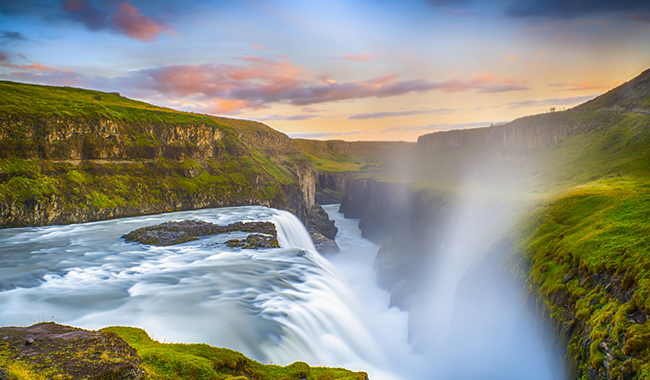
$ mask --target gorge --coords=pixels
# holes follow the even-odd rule
[[[0,212],[2,229],[2,305],[0,324],[24,325],[50,319],[91,329],[118,324],[144,326],[156,339],[224,345],[261,361],[286,365],[295,360],[368,372],[372,379],[485,378],[540,379],[573,378],[645,378],[650,375],[648,326],[650,284],[648,204],[650,123],[648,109],[650,70],[627,83],[572,110],[531,116],[488,128],[441,132],[421,136],[417,144],[294,140],[260,123],[180,113],[93,91],[53,88],[57,96],[41,95],[42,102],[26,108],[22,99],[39,96],[39,87],[4,82],[0,143],[1,173]],[[118,237],[140,226],[193,218],[223,224],[238,221],[274,221],[282,249],[256,250],[225,248],[218,236],[176,246],[160,247],[128,245]],[[311,242],[335,239],[341,249],[339,255],[321,257]],[[58,115],[61,98],[82,106]],[[358,218],[363,241],[350,218]]]

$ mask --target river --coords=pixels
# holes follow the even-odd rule
[[[407,314],[388,307],[388,294],[375,287],[372,263],[378,247],[361,237],[354,221],[337,218],[342,253],[331,257],[331,263],[316,252],[304,226],[290,213],[258,206],[201,210],[108,220],[81,224],[0,230],[0,325],[30,325],[38,322],[49,321],[91,329],[114,325],[143,327],[154,338],[163,342],[204,342],[215,346],[232,348],[262,362],[286,365],[300,359],[312,365],[337,366],[369,372],[373,380],[390,380],[403,378],[397,369],[400,359],[410,356],[410,347],[407,343]],[[230,248],[221,243],[246,235],[240,232],[206,237],[196,241],[169,247],[156,247],[124,242],[121,236],[134,229],[173,220],[202,220],[224,225],[236,221],[273,221],[278,229],[279,249],[253,250]],[[327,206],[330,213],[338,215],[333,206]]]
[[[485,336],[478,329],[463,329],[476,335],[449,334],[449,329],[440,324],[429,333],[422,333],[432,347],[452,347],[446,341],[464,343],[461,351],[414,350],[409,341],[409,314],[389,306],[390,294],[377,287],[373,263],[379,247],[361,236],[356,220],[344,219],[336,204],[324,207],[339,229],[336,240],[342,253],[323,257],[317,253],[305,228],[296,217],[288,212],[257,206],[210,209],[117,219],[81,224],[0,230],[0,326],[24,326],[46,321],[93,329],[114,325],[136,326],[145,329],[153,338],[162,342],[204,343],[237,350],[261,362],[285,365],[300,360],[315,366],[333,366],[368,372],[372,380],[447,379],[483,378],[506,379],[553,379],[557,373],[549,369],[548,360],[528,324],[517,325],[521,312],[508,307],[508,318],[488,328],[493,334]],[[168,247],[157,247],[123,242],[122,235],[135,229],[168,221],[189,219],[200,220],[223,225],[238,221],[271,221],[275,223],[281,248],[258,250],[230,248],[223,244],[226,240],[246,236],[240,232],[203,237],[196,241]],[[479,326],[486,311],[462,326]],[[494,332],[513,331],[513,337]],[[435,321],[436,311],[432,308],[431,319]],[[517,301],[508,295],[510,305]],[[506,326],[499,330],[493,326]]]

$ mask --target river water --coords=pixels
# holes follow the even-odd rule
[[[445,379],[555,379],[559,373],[550,369],[548,355],[522,315],[516,296],[506,295],[507,301],[494,301],[494,292],[485,288],[471,304],[470,320],[448,317],[453,321],[462,321],[462,333],[454,333],[454,324],[439,322],[448,309],[457,309],[459,305],[441,303],[440,299],[454,299],[455,285],[444,292],[432,288],[424,328],[409,331],[409,314],[388,306],[390,295],[377,287],[373,263],[379,247],[361,236],[357,220],[345,219],[337,212],[338,204],[324,207],[339,229],[336,240],[341,249],[340,254],[323,257],[317,253],[304,226],[291,213],[259,206],[208,209],[110,220],[72,225],[0,230],[0,326],[24,326],[47,321],[93,329],[114,325],[143,327],[153,338],[163,342],[203,343],[237,350],[261,362],[285,365],[300,360],[315,366],[333,366],[368,372],[372,380]],[[246,236],[240,232],[204,237],[196,241],[168,247],[156,247],[125,242],[120,236],[135,229],[168,221],[189,219],[200,220],[223,225],[238,221],[271,221],[275,223],[281,248],[260,250],[230,248],[222,244],[227,240]],[[490,301],[483,310],[476,307],[481,299]],[[419,346],[416,354],[409,340]],[[495,309],[499,312],[498,318],[491,317]],[[484,326],[485,321],[499,321]]]
[[[331,263],[317,253],[303,225],[290,213],[258,206],[199,210],[110,220],[73,225],[0,230],[0,325],[30,325],[44,320],[92,329],[113,325],[126,325],[144,328],[154,338],[163,342],[204,342],[215,346],[232,348],[263,362],[286,365],[300,359],[312,365],[337,366],[369,372],[373,380],[405,378],[399,369],[409,359],[414,366],[417,360],[407,343],[407,314],[388,307],[388,294],[375,287],[372,263],[378,247],[361,238],[355,222],[337,217],[341,254],[332,257]],[[134,229],[173,220],[202,220],[224,225],[236,221],[273,221],[277,226],[280,249],[252,250],[227,248],[222,242],[246,235],[241,232],[205,237],[197,241],[169,247],[156,247],[124,242],[121,236]],[[327,211],[338,216],[333,205]]]

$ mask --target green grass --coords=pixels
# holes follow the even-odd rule
[[[309,160],[317,171],[321,173],[356,172],[375,172],[384,165],[393,157],[403,155],[414,147],[413,143],[391,142],[354,142],[332,141],[322,141],[299,139],[294,139],[292,142],[293,146],[297,149],[303,159]]]
[[[205,344],[185,344],[161,343],[151,339],[145,331],[137,328],[127,327],[109,327],[101,330],[116,333],[137,351],[141,358],[141,364],[147,375],[147,379],[192,380],[200,379],[219,380],[251,379],[262,380],[298,380],[304,378],[311,380],[366,380],[367,374],[363,372],[354,372],[338,368],[311,367],[305,362],[296,362],[287,366],[266,365],[250,359],[238,352],[229,349],[212,347]]]
[[[650,314],[650,224],[650,182],[641,179],[618,178],[598,181],[590,185],[568,190],[521,220],[511,232],[512,239],[518,243],[513,257],[520,259],[520,273],[535,298],[542,300],[552,319],[560,325],[576,321],[579,332],[569,337],[569,355],[585,377],[590,367],[602,369],[605,356],[600,344],[605,343],[614,352],[622,352],[629,357],[612,362],[609,375],[617,377],[626,365],[641,373],[650,371],[650,324],[631,323],[627,316],[639,309]],[[589,350],[585,350],[582,340],[586,337],[591,341]],[[623,295],[631,289],[635,294],[628,300]]]
[[[63,87],[23,84],[14,82],[0,81],[0,114],[25,115],[32,117],[47,117],[56,116],[62,118],[105,119],[115,121],[179,124],[193,124],[220,125],[217,121],[210,116],[177,111],[167,108],[155,106],[147,103],[136,101],[123,97],[118,94],[68,87]],[[140,136],[138,141],[145,145],[152,144],[148,136]]]

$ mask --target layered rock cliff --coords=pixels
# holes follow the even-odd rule
[[[258,122],[184,113],[129,100],[118,95],[71,88],[38,86],[4,82],[2,86],[0,116],[0,227],[10,227],[76,223],[117,217],[212,207],[247,205],[263,205],[292,211],[316,233],[322,234],[327,241],[333,239],[332,229],[315,200],[318,176],[310,161],[303,158],[288,136]]]
[[[574,135],[590,131],[590,124],[576,124],[571,122],[571,114],[579,111],[564,111],[559,112],[522,118],[506,124],[482,128],[477,128],[458,130],[444,131],[423,135],[418,138],[418,147],[427,148],[454,148],[472,146],[510,148],[540,148]]]

